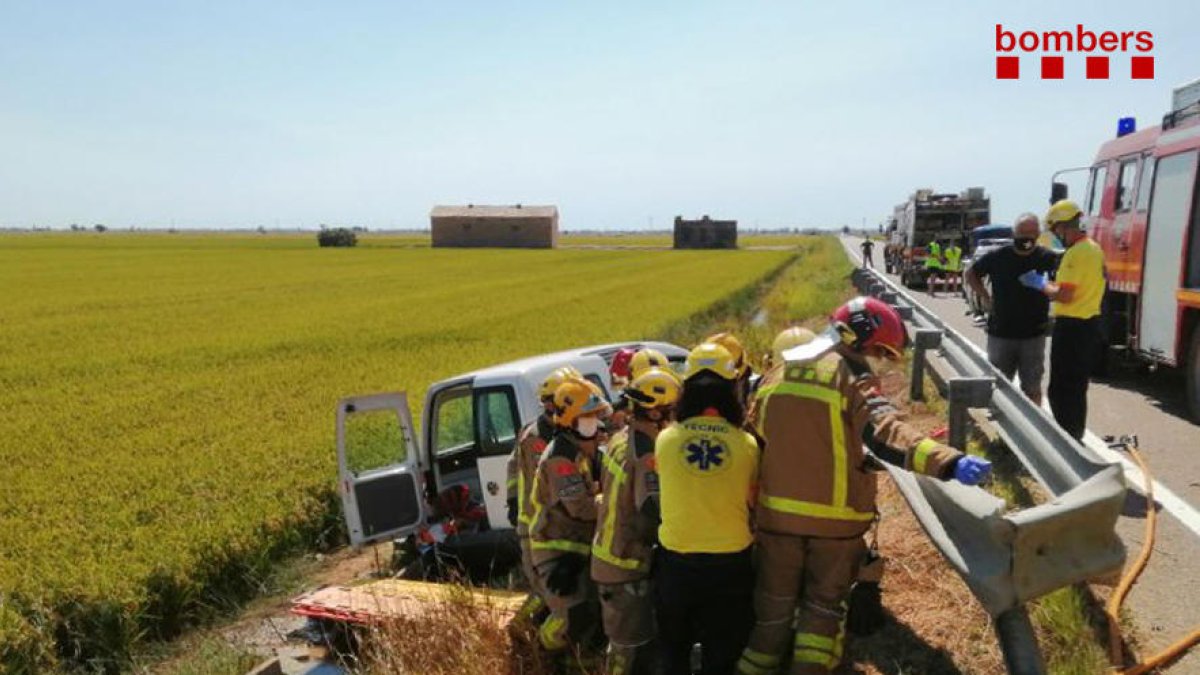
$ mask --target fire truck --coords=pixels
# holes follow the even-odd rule
[[[957,243],[968,254],[969,232],[979,226],[990,222],[990,201],[982,187],[971,187],[958,194],[935,193],[932,189],[918,189],[906,202],[896,206],[893,217],[889,222],[888,268],[899,275],[903,284],[910,288],[924,286],[926,279],[925,262],[928,256],[928,245],[933,241]]]
[[[1090,168],[1087,186],[1080,202],[1089,234],[1104,249],[1108,286],[1104,309],[1110,344],[1155,366],[1163,365],[1183,369],[1186,374],[1186,397],[1191,417],[1200,422],[1200,187],[1197,182],[1200,151],[1200,79],[1174,90],[1171,108],[1160,125],[1138,130],[1134,118],[1121,118],[1116,137],[1102,144]],[[1066,184],[1053,181],[1050,201],[1068,197]]]

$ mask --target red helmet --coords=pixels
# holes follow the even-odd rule
[[[614,356],[610,368],[610,374],[615,378],[628,379],[630,375],[630,365],[633,358],[637,351],[630,348],[621,348]]]
[[[831,319],[843,342],[858,352],[865,353],[875,348],[880,348],[894,358],[899,358],[908,342],[908,336],[901,317],[890,305],[876,298],[860,296],[849,301],[833,312]]]

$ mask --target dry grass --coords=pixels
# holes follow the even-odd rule
[[[428,610],[416,616],[404,616],[373,627],[364,633],[360,655],[359,671],[369,675],[423,674],[436,675],[548,675],[556,671],[544,652],[538,649],[535,632],[528,628],[509,628],[511,613],[460,585],[446,585],[446,596],[442,601],[430,604]]]

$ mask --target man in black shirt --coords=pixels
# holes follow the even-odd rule
[[[1054,253],[1038,245],[1039,225],[1037,216],[1031,213],[1023,213],[1014,225],[1014,242],[1012,246],[991,251],[972,263],[966,274],[966,280],[981,299],[985,307],[990,307],[987,328],[988,337],[987,348],[989,361],[1009,379],[1018,373],[1022,391],[1037,404],[1041,403],[1041,383],[1044,373],[1045,340],[1049,324],[1049,302],[1045,295],[1021,284],[1018,277],[1032,269],[1040,273],[1053,273],[1059,260]],[[992,288],[990,294],[983,282],[984,277],[990,278]]]
[[[863,268],[870,267],[874,268],[872,253],[873,251],[874,243],[868,236],[860,245],[863,255]]]

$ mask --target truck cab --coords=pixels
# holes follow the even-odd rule
[[[518,360],[451,377],[433,384],[425,394],[420,429],[415,428],[406,392],[392,392],[342,398],[336,409],[336,434],[338,465],[338,489],[352,546],[358,547],[371,542],[408,536],[426,522],[437,495],[452,486],[466,486],[472,499],[486,507],[486,531],[512,530],[507,518],[507,463],[521,429],[542,412],[536,393],[541,382],[555,369],[571,364],[613,399],[620,392],[614,392],[608,368],[615,354],[623,348],[654,348],[664,353],[678,367],[686,358],[686,349],[663,342],[625,342],[557,352]]]
[[[1102,144],[1088,172],[1088,184],[1079,201],[1088,233],[1104,250],[1107,281],[1104,315],[1110,343],[1149,363],[1184,369],[1186,377],[1186,397],[1192,418],[1200,422],[1200,79],[1173,91],[1172,108],[1161,124],[1137,131],[1133,118],[1120,119],[1117,136]],[[1051,201],[1069,196],[1066,184],[1053,183]]]

